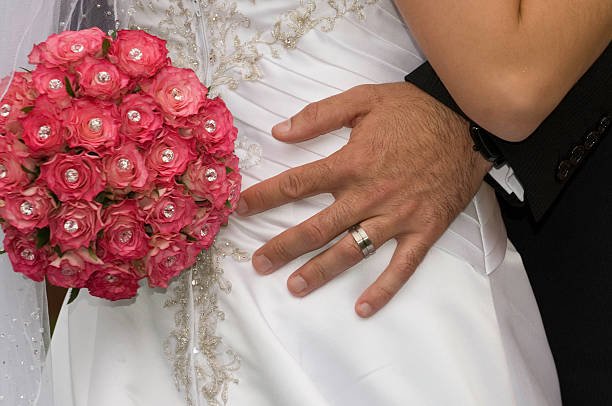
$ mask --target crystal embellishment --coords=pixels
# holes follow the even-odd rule
[[[34,261],[35,259],[35,255],[32,251],[28,249],[24,249],[20,254],[23,259],[27,261]]]
[[[217,124],[216,123],[214,120],[210,119],[205,122],[205,130],[209,133],[211,134],[215,132],[217,128]]]
[[[104,71],[102,71],[98,73],[96,77],[96,81],[101,84],[104,84],[109,82],[110,80],[111,82],[111,76],[108,72]]]
[[[71,47],[71,51],[74,53],[80,53],[84,50],[84,46],[81,44],[73,44]]]
[[[218,175],[215,169],[211,168],[208,168],[205,173],[206,178],[209,182],[213,182],[218,179]]]
[[[75,271],[71,269],[62,269],[61,271],[62,275],[67,276],[73,276],[75,275]]]
[[[106,274],[105,280],[110,283],[114,283],[117,282],[118,278],[116,276],[109,274],[107,276]]]
[[[141,121],[141,115],[139,111],[135,110],[132,110],[127,113],[127,115],[128,119],[132,122],[137,123]]]
[[[173,88],[171,92],[171,93],[173,97],[176,101],[180,101],[184,100],[184,96],[181,90],[177,88]]]
[[[176,263],[177,259],[175,256],[168,256],[166,260],[166,267],[171,267]]]
[[[8,174],[8,170],[7,169],[4,165],[0,165],[0,179],[2,179],[6,178],[7,174]]]
[[[126,244],[132,240],[133,236],[133,232],[130,230],[126,230],[121,233],[119,240],[122,244]]]
[[[79,179],[79,174],[77,170],[73,168],[69,168],[65,173],[64,176],[66,181],[71,184],[76,183]]]
[[[132,48],[129,53],[130,58],[135,61],[139,61],[142,59],[143,55],[142,51],[140,49],[136,48]]]
[[[102,128],[103,124],[101,119],[99,118],[94,118],[90,120],[88,124],[90,130],[96,132],[100,131]]]
[[[132,164],[130,160],[126,158],[122,158],[117,161],[117,169],[121,172],[126,172],[128,171],[132,168]]]
[[[208,224],[206,224],[201,230],[200,232],[201,238],[204,238],[209,234],[210,228]]]
[[[172,218],[175,214],[176,213],[176,209],[174,205],[173,204],[169,204],[164,207],[163,212],[164,217],[168,218],[168,219]]]
[[[77,222],[77,221],[70,219],[71,220],[67,220],[64,224],[64,228],[66,232],[71,233],[71,234],[76,232],[79,230],[79,226]]]
[[[10,114],[11,110],[11,106],[9,104],[5,104],[0,107],[0,116],[4,117],[8,117]]]
[[[48,139],[51,134],[51,127],[48,125],[44,125],[40,127],[38,133],[38,138],[43,141],[47,139]]]
[[[20,209],[21,213],[26,216],[32,216],[34,213],[34,207],[31,202],[26,201],[21,204]]]
[[[54,79],[50,80],[49,85],[49,89],[53,90],[57,90],[63,87],[62,81],[56,78],[57,79]]]
[[[162,151],[161,156],[162,161],[166,163],[169,163],[173,161],[175,157],[173,150],[169,149],[166,149]]]

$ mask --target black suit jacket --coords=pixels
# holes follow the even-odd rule
[[[564,405],[612,405],[612,134],[612,44],[567,95],[556,109],[529,138],[522,142],[512,143],[492,137],[525,189],[525,204],[517,206],[498,188],[499,199],[509,237],[521,254],[538,302],[558,371]],[[405,79],[416,85],[459,113],[463,114],[448,93],[429,64],[425,64]]]

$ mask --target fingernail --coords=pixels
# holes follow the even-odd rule
[[[364,302],[357,306],[357,310],[358,314],[362,317],[368,317],[373,313],[373,309],[369,303]]]
[[[246,202],[243,198],[240,198],[236,209],[236,213],[240,215],[245,215],[248,211],[248,206]]]
[[[288,283],[288,287],[290,291],[296,294],[298,294],[302,292],[306,289],[308,285],[306,281],[300,276],[299,275],[289,279]]]
[[[256,271],[261,274],[266,274],[271,272],[273,268],[271,261],[265,256],[263,255],[258,255],[253,257],[252,262],[253,265]]]
[[[291,127],[291,118],[287,120],[282,122],[274,126],[272,130],[279,133],[286,133],[290,131]]]

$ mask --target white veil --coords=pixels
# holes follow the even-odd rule
[[[34,282],[13,271],[7,254],[0,256],[0,406],[50,406],[54,405],[51,381],[51,363],[47,356],[50,340],[45,284]],[[113,0],[4,0],[0,2],[0,36],[2,43],[0,50],[0,78],[10,76],[21,67],[27,67],[27,57],[34,44],[44,41],[51,33],[69,29],[76,30],[97,26],[105,31],[114,29],[117,9]],[[5,95],[11,80],[0,82],[0,100]],[[0,230],[0,242],[5,238]]]

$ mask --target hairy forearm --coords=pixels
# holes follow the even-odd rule
[[[455,99],[466,113],[486,129],[508,140],[516,141],[527,137],[555,107],[569,90],[601,53],[612,39],[612,2],[608,0],[564,0],[553,3],[543,0],[440,0],[434,1],[412,0],[395,0],[398,6],[424,52]]]

